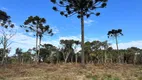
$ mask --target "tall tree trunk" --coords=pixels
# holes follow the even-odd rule
[[[99,56],[95,57],[97,58],[97,64],[100,64],[100,60]]]
[[[65,59],[65,63],[67,63],[68,58],[70,54],[70,52],[66,55]]]
[[[22,65],[24,62],[24,55],[22,58]]]
[[[105,64],[107,62],[107,58],[106,49],[105,52],[105,62],[104,60]]]
[[[6,56],[5,60],[5,64],[9,63],[8,62],[8,53],[6,51],[6,55],[4,56]]]
[[[31,51],[30,54],[30,65],[32,62]]]
[[[72,53],[71,58],[71,63],[73,63],[73,61],[74,55]]]
[[[3,65],[4,59],[3,52],[2,54],[2,58],[1,65]]]
[[[18,62],[20,65],[21,61],[21,54],[18,53]]]
[[[5,50],[3,48],[2,60],[1,64],[3,65],[5,60]]]
[[[38,63],[39,58],[38,60],[39,57],[38,54],[38,33],[37,31],[36,33],[36,62]],[[37,30],[38,31],[38,24],[36,28]]]
[[[116,36],[115,34],[116,44],[118,55],[118,60],[119,64],[121,61],[120,60],[120,56],[118,46],[117,34]]]
[[[78,61],[78,54],[76,53],[75,57],[76,55],[76,65]]]
[[[58,65],[59,61],[59,51],[58,51],[56,56],[57,58],[57,62],[56,62]]]
[[[124,60],[124,52],[121,56],[122,60],[120,61],[124,64],[125,63]]]
[[[116,42],[117,52],[118,50],[118,43],[117,36],[115,36]]]
[[[66,57],[65,56],[66,53],[64,51],[62,52],[63,54],[64,62]]]
[[[83,66],[85,65],[84,56],[84,22],[83,9],[81,12],[81,45],[82,51],[81,49],[82,55],[82,57],[81,62]]]
[[[39,40],[39,46],[38,57],[38,62],[40,62],[40,55],[39,57],[40,53],[40,46],[42,37],[40,35]]]
[[[103,55],[99,58],[101,58],[100,62],[101,64],[104,63],[104,58],[103,60],[104,56]]]
[[[137,54],[134,54],[133,64],[135,65],[136,63],[137,58]]]
[[[3,48],[3,52],[2,63],[1,62],[2,65],[6,63],[5,62],[6,57],[5,59],[6,53],[6,37],[4,37],[4,41]]]
[[[93,57],[91,55],[91,64],[93,64]]]
[[[113,60],[112,53],[110,53],[111,55],[111,65],[113,63],[112,60]]]
[[[87,52],[86,57],[86,65],[89,61],[88,62],[89,58],[89,56],[88,58],[89,54]]]

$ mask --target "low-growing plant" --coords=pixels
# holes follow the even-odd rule
[[[142,80],[142,76],[141,76],[137,78],[139,79],[137,80]]]
[[[112,75],[108,74],[104,74],[104,78],[103,76],[101,80],[121,80],[117,77],[113,77]]]

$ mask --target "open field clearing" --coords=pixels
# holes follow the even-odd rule
[[[67,63],[69,64],[44,64],[36,65],[32,64],[18,65],[8,65],[7,69],[0,68],[0,80],[142,80],[142,66],[138,66],[122,64],[118,64],[100,65],[102,64],[95,65],[87,64],[85,68],[83,68],[78,64],[73,64]]]
[[[141,24],[142,20],[141,13],[142,15],[142,0],[92,0],[0,0],[0,80],[142,80],[142,30]]]

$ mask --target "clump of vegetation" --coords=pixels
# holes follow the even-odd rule
[[[0,80],[7,80],[5,78],[0,76]]]
[[[110,74],[105,74],[102,78],[102,80],[121,80],[117,77],[114,77]]]
[[[86,77],[87,78],[94,80],[97,80],[98,76],[97,75],[87,74]]]
[[[142,76],[141,76],[137,78],[139,79],[137,80],[142,80]]]

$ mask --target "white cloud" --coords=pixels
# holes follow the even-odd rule
[[[1,7],[1,10],[5,10],[3,11],[9,10],[7,8],[3,7]]]
[[[41,44],[51,44],[57,47],[59,46],[59,40],[57,39],[53,40],[48,41],[50,40],[44,41],[42,41]]]
[[[55,34],[59,33],[59,29],[55,26],[50,28],[52,29],[54,34]]]
[[[59,37],[59,40],[71,40],[71,39],[75,40],[79,40],[79,42],[81,38],[79,37],[81,36],[67,36],[65,37]]]
[[[59,37],[59,40],[63,39],[64,40],[69,40],[74,39],[72,40],[77,40],[81,41],[81,35],[76,35],[78,36],[71,36]],[[94,38],[85,36],[84,40],[85,38],[85,41],[87,41],[100,40],[98,38]]]
[[[86,19],[88,20],[84,20],[84,23],[88,25],[88,26],[92,25],[92,24],[94,21],[90,19]]]
[[[36,38],[28,36],[22,33],[17,33],[11,40],[13,43],[10,45],[11,49],[10,55],[13,55],[15,53],[15,49],[19,47],[20,48],[21,48],[25,51],[26,51],[31,48],[35,47],[36,43]],[[47,43],[45,44],[49,43],[47,44],[53,44],[54,46],[58,46],[59,45],[59,41],[58,43],[59,40],[55,40],[47,41],[49,40],[45,41],[42,40],[41,43],[43,44]]]
[[[26,44],[29,45],[33,45],[34,42],[35,44],[35,38],[31,37],[28,36],[21,33],[17,33],[12,39],[12,41],[14,41],[16,43]]]
[[[13,42],[12,43],[8,48],[11,48],[11,51],[9,55],[11,55],[15,54],[15,49],[18,48],[18,47],[23,49],[23,51],[27,51],[30,47],[31,48],[35,47],[36,43],[36,39],[32,36],[35,34],[31,32],[27,33],[26,33],[24,29],[20,28],[20,26],[17,26],[16,23],[12,23],[16,26],[12,29],[14,30],[18,30],[17,31],[16,35],[11,38],[9,42]],[[43,44],[47,43],[52,44],[56,46],[60,45],[59,44],[59,40],[52,40],[48,41],[50,40],[44,41],[42,39],[41,43]],[[52,27],[53,31],[54,34],[59,33],[59,29],[58,31],[57,27]],[[0,35],[1,37],[1,33]],[[0,47],[2,47],[1,45]]]
[[[95,38],[85,37],[85,41],[90,41],[91,42],[95,40],[101,40],[99,38]]]
[[[88,19],[86,20],[84,20],[85,25],[86,24],[89,24],[95,21]]]
[[[23,29],[15,23],[11,23],[14,24],[14,28],[12,29],[20,30],[18,29]]]
[[[9,46],[11,47],[11,51],[10,55],[13,55],[15,53],[15,49],[19,47],[20,49],[21,47],[24,51],[30,49],[28,48],[33,48],[35,45],[35,38],[31,37],[28,36],[23,34],[24,33],[17,33],[11,40],[11,42],[14,42]]]
[[[119,43],[118,45],[120,50],[121,49],[126,49],[130,47],[137,47],[142,49],[142,40],[137,40],[139,41],[134,41],[123,43]],[[116,48],[116,44],[112,44],[112,46],[115,50]]]

